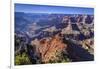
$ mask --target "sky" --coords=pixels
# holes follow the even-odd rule
[[[19,12],[30,13],[48,13],[53,14],[51,13],[64,14],[94,14],[94,8],[88,8],[80,7],[76,7],[62,6],[53,6],[45,5],[41,5],[27,4],[17,4],[19,3],[15,4],[15,12]]]

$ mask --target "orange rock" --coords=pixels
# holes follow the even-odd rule
[[[40,47],[39,45],[39,51],[41,54],[42,62],[47,63],[51,60],[53,61],[57,59],[57,53],[60,52],[62,52],[65,48],[66,46],[67,45],[62,42],[62,39],[59,35],[58,33],[57,35],[56,35],[52,37],[50,37],[52,38],[48,40],[47,38],[39,40],[41,41],[39,41],[40,45],[39,43]]]

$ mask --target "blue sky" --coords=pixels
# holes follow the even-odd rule
[[[53,13],[66,14],[94,14],[94,9],[93,8],[89,8],[77,7],[61,6],[54,6],[44,5],[40,5],[26,4],[15,4],[15,12],[19,12],[32,13]]]

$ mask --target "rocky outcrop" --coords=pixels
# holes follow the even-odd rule
[[[67,46],[67,45],[62,42],[62,36],[61,38],[58,34],[50,38],[41,39],[40,41],[36,42],[36,40],[31,42],[33,43],[32,44],[36,46],[37,47],[39,52],[40,52],[42,60],[42,62],[47,63],[51,61],[58,61],[59,59],[57,56],[58,54],[64,51]]]

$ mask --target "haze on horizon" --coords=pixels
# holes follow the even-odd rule
[[[48,13],[52,14],[50,13],[64,14],[92,14],[93,16],[94,12],[94,8],[78,7],[74,7],[64,6],[53,6],[45,5],[41,5],[27,4],[17,4],[16,2],[15,7],[15,12],[19,12],[30,13]]]

